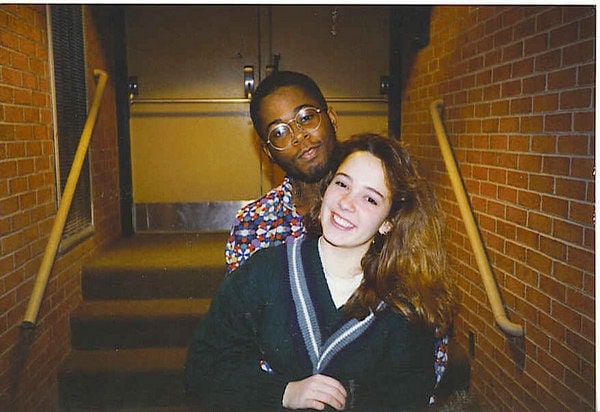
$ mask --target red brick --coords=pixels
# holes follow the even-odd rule
[[[17,161],[17,166],[18,174],[21,175],[26,175],[34,172],[34,161],[31,159],[21,159]]]
[[[544,312],[550,313],[551,303],[551,299],[544,293],[536,289],[531,287],[526,287],[525,297],[529,303],[533,305],[535,308]]]
[[[530,77],[523,79],[523,93],[529,95],[542,92],[546,90],[546,75],[542,74],[540,75],[530,76]],[[517,69],[523,72],[523,75],[529,74],[532,70],[526,73],[524,73],[528,70],[524,67]]]
[[[585,200],[586,196],[586,183],[580,180],[561,178],[560,177],[556,179],[556,195],[562,196],[577,200]]]
[[[541,197],[539,194],[522,190],[517,191],[517,200],[518,204],[523,206],[529,209],[538,210],[540,209],[541,201]]]
[[[591,63],[592,64],[581,65],[577,67],[577,86],[593,85],[595,80],[595,64]]]
[[[568,65],[578,64],[585,63],[593,61],[594,57],[594,52],[595,48],[594,46],[595,40],[589,40],[576,44],[572,44],[568,47],[564,49],[563,64]]]
[[[525,225],[527,220],[527,212],[526,212],[519,208],[513,207],[507,204],[506,211],[506,219],[519,225]],[[516,203],[513,199],[511,203]],[[500,189],[499,192],[500,194]]]
[[[552,90],[563,89],[571,88],[575,86],[577,78],[577,68],[567,68],[559,71],[548,73],[547,77],[548,79],[548,90]]]
[[[525,56],[537,54],[544,51],[548,49],[548,33],[541,33],[531,37],[525,38],[524,43],[524,54]],[[532,31],[535,31],[535,26],[527,28]]]
[[[562,363],[557,361],[558,360],[549,354],[551,353],[544,351],[540,351],[538,354],[538,361],[544,366],[544,370],[548,371],[551,376],[559,377],[560,380],[564,374],[565,367]]]
[[[594,204],[572,201],[570,203],[570,210],[568,218],[573,221],[582,223],[582,224],[591,226],[593,224],[592,220],[595,212]]]
[[[595,398],[595,388],[592,382],[583,379],[577,374],[569,370],[565,370],[565,385],[572,390],[579,396],[574,397],[575,401],[580,401],[574,406],[579,410],[593,410]]]
[[[25,177],[19,177],[9,180],[9,182],[10,194],[16,194],[24,192],[28,190],[29,189],[28,184],[28,179]]]
[[[545,193],[552,194],[554,190],[554,177],[547,175],[529,175],[529,183],[528,187],[531,191],[538,192],[542,194]]]
[[[594,253],[592,252],[575,247],[568,246],[568,258],[567,262],[573,266],[584,270],[591,273],[594,271],[595,262],[594,257]]]
[[[593,184],[589,184],[587,185],[588,187],[586,193],[586,198],[582,200],[586,201],[593,202],[595,201],[595,185]]]
[[[551,132],[568,132],[572,130],[572,121],[573,115],[570,113],[562,113],[560,114],[552,114],[545,116],[545,122],[544,131]]]
[[[569,202],[564,199],[552,196],[542,196],[542,211],[552,214],[559,217],[568,218]]]
[[[533,136],[532,139],[531,150],[536,152],[547,153],[552,153],[556,151],[556,139],[554,136],[546,135],[541,136]],[[544,161],[546,158],[544,156]]]
[[[549,9],[537,17],[536,22],[537,23],[536,27],[538,31],[542,32],[562,23],[562,17],[561,8],[549,8]]]
[[[494,38],[494,43],[496,47],[499,47],[504,45],[507,44],[512,41],[512,29],[508,28],[495,33]]]
[[[564,340],[565,334],[565,326],[563,322],[556,319],[554,315],[551,316],[543,312],[539,312],[539,326],[546,331],[550,338],[558,339],[560,341]]]
[[[565,409],[578,410],[587,410],[591,405],[586,405],[584,401],[581,396],[574,392],[572,387],[567,385],[561,380],[555,378],[551,380],[551,384],[549,389],[553,394],[559,398],[561,403]]]
[[[542,157],[537,155],[519,154],[519,158],[518,162],[520,170],[531,172],[542,172]]]
[[[562,282],[572,287],[579,289],[583,289],[583,274],[581,270],[572,267],[567,265],[563,262],[555,262],[554,265],[555,267],[553,271],[554,275],[558,281]]]
[[[580,356],[588,362],[583,362],[585,364],[589,362],[594,362],[596,352],[594,343],[577,333],[568,329],[567,329],[566,333],[567,337],[566,339],[566,343],[570,349],[574,351]],[[573,369],[576,371],[580,368],[577,367]]]
[[[551,50],[551,51],[535,57],[535,71],[538,72],[549,71],[560,67],[562,63],[561,54],[561,50]]]
[[[539,240],[540,236],[539,233],[528,229],[525,227],[517,227],[517,241],[522,243],[533,248],[539,248]]]
[[[569,175],[570,165],[570,160],[568,157],[550,156],[544,156],[543,161],[543,166],[541,171],[546,174],[564,176]]]
[[[532,105],[533,105],[531,97],[525,97],[523,98],[511,99],[511,103],[510,114],[527,114],[532,112]]]
[[[533,268],[543,273],[549,273],[552,267],[552,263],[550,259],[546,256],[542,254],[532,250],[528,250],[526,263]]]
[[[595,299],[579,291],[571,289],[567,289],[566,303],[573,308],[579,313],[585,314],[590,317],[593,317],[595,312]]]
[[[566,91],[561,92],[560,99],[560,110],[569,110],[587,108],[592,108],[592,89],[579,89]]]
[[[588,8],[587,11],[590,16],[583,19],[579,22],[580,26],[580,30],[579,37],[580,39],[595,38],[596,32],[596,26],[595,9]]]
[[[501,86],[501,96],[504,97],[510,97],[520,95],[522,92],[522,85],[521,80],[513,80],[511,81],[507,81],[502,83]]]
[[[531,68],[524,73],[531,73],[533,66],[533,59],[526,60],[522,60],[524,46],[523,42],[516,42],[508,45],[502,49],[502,62],[511,61],[521,59],[513,65],[513,69],[520,67],[525,64]],[[517,69],[512,71],[516,78],[524,74],[521,70]]]
[[[570,135],[568,136],[560,136],[558,139],[558,153],[565,154],[584,155],[588,155],[591,151],[589,145],[590,137],[586,135]]]
[[[579,25],[575,22],[555,29],[550,32],[550,47],[555,48],[563,46],[568,44],[573,43],[578,40]]]
[[[574,112],[573,126],[573,130],[577,132],[593,131],[595,124],[595,114],[592,112]]]

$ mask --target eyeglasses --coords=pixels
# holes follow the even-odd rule
[[[321,109],[313,107],[304,107],[298,111],[293,119],[289,121],[276,124],[268,131],[267,140],[267,144],[279,151],[286,150],[294,144],[295,134],[290,125],[294,123],[300,132],[310,133],[315,131],[320,127],[321,121]]]

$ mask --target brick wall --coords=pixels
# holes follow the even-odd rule
[[[111,78],[110,39],[97,27],[110,27],[110,21],[105,14],[85,12],[87,71],[100,67],[109,73],[109,80],[91,145],[91,163],[95,234],[66,252],[58,256],[50,277],[35,330],[24,331],[20,327],[56,211],[51,85],[45,5],[1,5],[0,10],[0,410],[14,411],[57,410],[56,368],[70,349],[68,314],[81,301],[80,276],[82,263],[99,247],[119,235],[118,171],[114,93]],[[89,86],[91,97],[95,88],[90,75]]]
[[[438,6],[433,8],[429,44],[417,54],[402,100],[402,139],[409,142],[428,170],[446,209],[451,275],[457,278],[462,306],[455,333],[455,343],[468,349],[468,334],[472,331],[475,340],[471,385],[486,410],[595,410],[595,336],[594,215],[595,17],[595,7],[507,6]],[[436,140],[429,111],[431,101],[444,99],[444,122],[481,231],[486,251],[510,320],[525,327],[524,339],[510,338],[500,331],[495,323]]]

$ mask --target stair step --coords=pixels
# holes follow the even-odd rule
[[[58,372],[59,397],[61,410],[71,411],[116,408],[139,408],[148,407],[159,408],[163,407],[176,408],[185,406],[184,383],[183,371],[187,352],[187,348],[147,348],[143,349],[72,351],[62,364]]]
[[[167,234],[145,234],[122,238],[84,267],[82,273],[82,292],[84,300],[97,300],[204,298],[211,298],[218,288],[225,273],[224,248],[228,235],[225,231],[213,233]]]
[[[154,347],[187,347],[191,340],[193,332],[209,308],[211,299],[171,299],[147,300],[83,301],[71,315],[71,325],[72,345],[73,349],[89,350],[94,349],[108,349]]]

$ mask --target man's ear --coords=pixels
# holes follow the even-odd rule
[[[335,131],[337,132],[337,114],[334,108],[330,106],[329,105],[327,112],[329,118],[333,126]]]
[[[267,144],[262,143],[261,146],[263,151],[271,161],[274,161],[271,153],[269,149]]]
[[[379,231],[380,234],[384,236],[387,235],[392,228],[393,227],[391,223],[392,222],[386,221],[383,222],[378,231]]]

